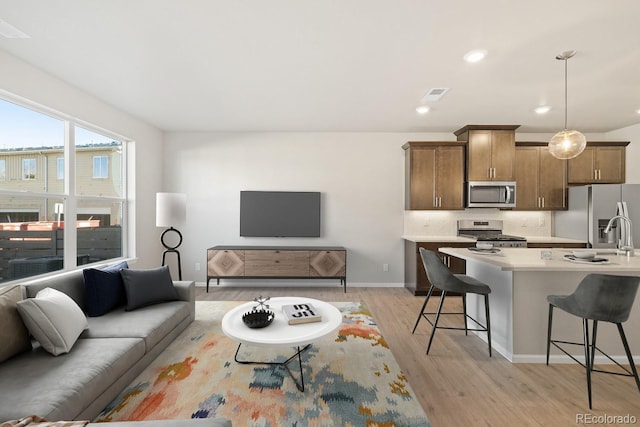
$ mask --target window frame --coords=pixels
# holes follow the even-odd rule
[[[59,180],[64,180],[65,176],[65,166],[64,157],[57,157],[56,160],[56,179]]]
[[[0,99],[26,109],[58,119],[64,122],[63,156],[64,170],[64,190],[60,192],[49,192],[45,189],[21,191],[0,188],[0,196],[18,198],[38,198],[43,200],[60,198],[64,203],[64,212],[66,223],[64,230],[64,265],[62,270],[57,270],[46,274],[51,275],[78,268],[77,226],[76,222],[79,201],[88,200],[96,200],[108,203],[120,203],[121,209],[120,228],[121,226],[121,249],[120,256],[113,258],[99,260],[99,264],[120,259],[128,259],[136,255],[130,253],[130,249],[135,247],[135,237],[130,231],[135,229],[132,216],[129,211],[128,181],[129,173],[135,176],[128,168],[136,166],[128,160],[128,150],[134,150],[135,143],[132,139],[60,112],[0,89]],[[121,194],[117,196],[102,195],[94,196],[85,196],[76,192],[76,151],[75,130],[78,127],[94,132],[118,142],[121,150],[120,164],[120,173],[122,181]],[[38,179],[38,161],[35,157],[35,177],[30,179]],[[21,170],[23,179],[26,174]],[[5,164],[5,181],[6,177],[6,162]]]

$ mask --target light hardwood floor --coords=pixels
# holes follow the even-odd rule
[[[280,288],[219,287],[212,285],[208,294],[203,287],[197,287],[197,300],[230,300],[249,301],[259,295],[279,296],[292,295],[309,297],[329,301],[362,301],[367,305],[430,420],[435,427],[448,426],[568,426],[586,424],[576,417],[625,416],[635,417],[636,424],[640,425],[640,392],[631,378],[593,373],[593,411],[587,407],[585,370],[577,364],[546,365],[542,364],[512,364],[494,351],[493,357],[489,357],[486,343],[473,335],[465,336],[463,331],[437,330],[429,356],[424,353],[431,328],[425,320],[421,321],[414,336],[411,331],[425,297],[415,297],[403,288],[348,288],[346,295],[339,287],[314,288],[308,287]],[[460,297],[449,297],[445,309],[449,311],[461,311]],[[430,311],[435,311],[437,297],[428,303]],[[596,425],[621,425],[614,420],[609,424],[600,422]],[[451,323],[459,316],[447,316]],[[591,418],[591,425],[600,420]],[[639,331],[627,331],[633,335]],[[632,349],[637,354],[640,349]]]

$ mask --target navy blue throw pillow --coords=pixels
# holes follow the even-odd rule
[[[127,261],[123,262],[99,269],[89,268],[83,270],[87,315],[91,317],[97,317],[105,314],[117,307],[126,303],[126,294],[122,278],[120,271],[128,268]]]

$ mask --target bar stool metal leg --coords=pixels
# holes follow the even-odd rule
[[[629,362],[632,373],[635,379],[636,384],[639,391],[640,391],[640,381],[633,357],[630,350],[626,337],[623,327],[621,323],[617,323],[618,330]]]
[[[485,295],[484,297],[486,322],[487,336],[489,350],[489,354],[490,358],[492,356],[491,333],[490,316],[489,299],[488,295]]]
[[[462,298],[463,311],[464,319],[464,327],[465,335],[468,335],[467,316],[467,309],[466,298],[466,294],[462,294],[461,298]]]
[[[417,318],[414,327],[412,331],[412,334],[414,334],[417,327],[421,318],[425,316],[425,314],[424,313],[431,295],[434,288],[434,286],[430,284],[430,287],[428,291],[424,302]]]
[[[426,354],[428,354],[431,346],[438,323],[443,305],[444,300],[446,295],[446,291],[442,290],[441,298],[440,299],[435,318],[431,333],[428,344]]]
[[[591,378],[591,364],[589,336],[588,325],[588,319],[584,318],[583,321],[583,335],[585,358],[585,366],[587,379],[588,399],[589,404],[589,408],[592,409],[592,401]]]
[[[548,326],[547,343],[546,361],[546,365],[549,365],[550,348],[551,340],[552,329],[553,309],[553,305],[549,304]]]

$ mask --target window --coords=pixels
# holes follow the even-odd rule
[[[6,239],[0,249],[0,283],[60,270],[74,269],[83,264],[99,262],[128,255],[125,236],[127,202],[125,188],[126,143],[123,138],[40,106],[34,106],[21,99],[18,103],[0,98],[0,230]],[[67,239],[74,230],[77,237],[74,242]]]
[[[108,156],[93,156],[93,178],[104,179],[108,178]]]
[[[28,158],[22,160],[22,180],[36,180],[36,158]]]
[[[57,160],[57,167],[56,165],[57,171],[56,176],[58,180],[63,180],[64,178],[64,158],[62,157],[58,157]]]

